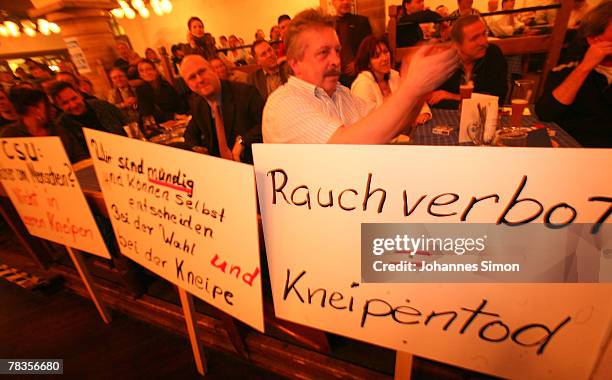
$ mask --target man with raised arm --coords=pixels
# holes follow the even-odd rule
[[[401,81],[398,90],[386,99],[382,106],[368,114],[369,110],[364,101],[351,95],[350,90],[338,83],[340,72],[340,44],[334,26],[334,20],[317,10],[311,9],[300,13],[290,23],[286,37],[288,62],[294,74],[287,82],[270,95],[264,109],[263,126],[264,143],[329,143],[382,144],[387,143],[401,133],[420,111],[425,97],[449,77],[456,67],[458,60],[456,50],[448,49],[434,54],[432,46],[424,47],[413,56],[410,65],[402,65]]]

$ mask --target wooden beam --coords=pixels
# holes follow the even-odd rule
[[[542,93],[548,76],[550,72],[557,64],[563,44],[565,36],[567,30],[567,26],[574,3],[574,0],[565,0],[561,2],[561,7],[557,13],[555,19],[555,23],[552,32],[552,36],[549,47],[549,52],[543,68],[540,84],[538,87],[536,94],[536,99],[540,97]]]

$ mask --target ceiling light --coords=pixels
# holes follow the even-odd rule
[[[138,11],[141,17],[145,18],[145,19],[150,17],[150,12],[146,7],[144,8],[140,8]]]
[[[134,19],[136,16],[136,15],[135,11],[130,8],[126,9],[124,9],[126,18],[130,19]]]
[[[61,29],[56,23],[49,23],[49,29],[51,32],[56,34],[60,33]]]
[[[132,0],[131,3],[133,8],[137,9],[138,10],[145,8],[145,4],[144,4],[143,0]]]
[[[111,11],[112,15],[118,18],[123,18],[125,14],[124,10],[121,8],[116,8],[112,10]]]
[[[171,0],[162,0],[161,3],[161,8],[164,13],[171,13],[173,8],[172,3],[169,1]]]
[[[161,16],[165,13],[164,12],[161,7],[160,0],[151,0],[150,4],[155,14]]]
[[[38,28],[39,32],[43,34],[44,35],[49,35],[50,33],[49,27],[49,23],[47,20],[43,19],[39,19],[37,20]]]

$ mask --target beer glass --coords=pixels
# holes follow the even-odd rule
[[[532,97],[534,85],[534,80],[516,80],[512,91],[511,100],[511,110],[512,114],[511,119],[512,128],[518,129],[522,128],[522,117],[524,110],[530,103]]]

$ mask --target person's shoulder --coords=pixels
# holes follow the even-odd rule
[[[263,70],[261,67],[256,70],[252,72],[247,75],[247,83],[249,84],[253,83],[256,79],[258,77],[262,75],[263,74]]]
[[[256,92],[256,89],[252,84],[234,81],[229,80],[227,81],[222,81],[222,87],[223,89],[227,89],[237,94],[248,94],[255,90]]]
[[[355,14],[351,13],[349,17],[350,17],[351,22],[356,23],[364,24],[365,25],[366,23],[369,24],[369,18],[365,16]]]
[[[504,55],[500,47],[497,45],[493,43],[490,43],[488,47],[486,52],[487,56],[496,57],[503,57]]]
[[[4,126],[0,131],[0,137],[28,137],[29,134],[22,123],[18,122],[14,122]]]
[[[152,94],[152,89],[150,85],[146,82],[143,83],[135,87],[134,88],[135,91],[137,95]]]
[[[279,87],[269,95],[266,101],[266,108],[272,108],[280,106],[284,108],[289,107],[293,104],[297,105],[302,104],[307,101],[310,96],[314,97],[314,93],[310,94],[308,90],[304,88],[295,86],[290,79],[289,81]]]
[[[421,22],[426,21],[431,22],[436,21],[442,18],[439,14],[435,12],[428,9],[425,10],[416,12],[405,16],[409,21],[417,21]]]
[[[71,120],[68,115],[64,112],[60,112],[58,116],[55,118],[54,123],[56,127],[58,127],[62,126],[67,123],[69,123],[72,121]]]
[[[352,89],[361,85],[370,84],[375,83],[374,78],[371,72],[367,70],[364,70],[359,73],[353,82],[351,86],[351,90]]]
[[[86,102],[93,108],[99,110],[108,110],[112,109],[112,110],[116,109],[116,106],[109,102],[108,101],[96,98],[91,98],[93,99],[87,99]]]
[[[353,102],[360,102],[363,100],[358,96],[354,95],[349,88],[344,86],[345,85],[338,84],[336,88],[336,96],[337,96],[341,97],[344,101]]]
[[[353,15],[358,19],[362,21],[366,21],[369,22],[369,18],[365,16],[361,15]]]

